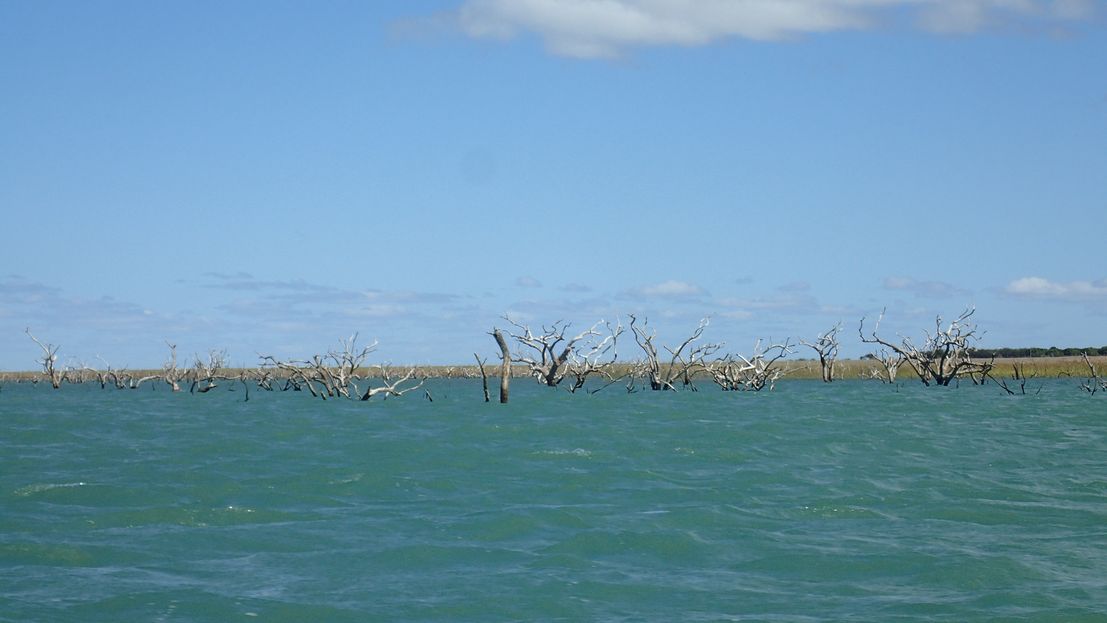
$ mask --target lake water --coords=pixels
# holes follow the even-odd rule
[[[174,395],[162,388],[126,391],[4,384],[0,392],[0,621],[883,621],[1107,621],[1107,396],[1088,396],[1070,379],[1047,382],[1039,395],[1009,397],[993,387],[925,388],[918,384],[784,382],[771,394],[723,393],[708,385],[699,392],[628,394],[617,386],[595,395],[572,395],[516,378],[510,405],[481,403],[479,380],[442,380],[429,383],[433,403],[417,393],[384,402],[318,401],[305,394],[228,391]]]

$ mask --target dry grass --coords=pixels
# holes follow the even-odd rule
[[[1023,373],[1028,377],[1047,378],[1087,378],[1090,372],[1082,357],[1067,357],[1014,358],[996,359],[993,376],[1004,378],[1012,377],[1014,365],[1021,365]],[[842,380],[870,378],[872,370],[880,368],[880,363],[870,360],[843,359],[836,363],[835,378]],[[479,369],[474,365],[457,365],[453,366],[417,366],[419,372],[430,378],[480,378]],[[822,379],[818,361],[809,359],[797,360],[782,360],[779,367],[786,372],[785,379]],[[25,382],[44,378],[40,372],[25,371],[0,373],[0,382]],[[626,375],[636,368],[636,362],[616,364],[613,372],[617,375]],[[1107,356],[1089,357],[1101,374],[1107,373]],[[373,367],[359,369],[359,374],[364,377],[380,377],[380,367]],[[905,365],[900,369],[900,379],[904,381],[916,380],[909,367]],[[517,378],[525,380],[528,376],[526,367],[515,365],[512,374]],[[243,371],[250,377],[253,370],[232,369],[222,372],[228,376],[237,376]],[[161,370],[132,370],[131,374],[135,376],[157,374]],[[499,366],[485,365],[489,376],[498,378]],[[392,375],[401,374],[412,366],[390,366]]]

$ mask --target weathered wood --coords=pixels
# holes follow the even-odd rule
[[[899,344],[887,341],[878,336],[877,332],[884,315],[882,311],[870,335],[866,336],[864,329],[865,318],[860,321],[859,332],[862,343],[878,344],[889,349],[903,358],[916,374],[924,385],[948,386],[953,381],[963,376],[969,376],[976,384],[988,376],[993,364],[972,361],[970,354],[972,344],[979,339],[976,326],[969,320],[976,310],[970,308],[963,312],[943,329],[941,316],[936,317],[934,334],[926,333],[926,338],[922,346],[918,347],[908,338],[902,338]]]
[[[483,395],[485,403],[490,402],[490,395],[486,370],[484,365],[485,361],[480,358],[475,352],[474,356],[477,362],[482,380]]]
[[[801,344],[815,350],[819,358],[823,383],[828,383],[834,381],[834,370],[839,348],[838,336],[843,324],[840,322],[828,331],[818,336],[815,342],[809,342],[805,340],[800,340]]]
[[[511,375],[511,360],[510,351],[506,340],[502,332],[494,327],[492,334],[498,345],[501,351],[501,362],[500,401],[501,405],[508,403],[509,397],[509,387]]]

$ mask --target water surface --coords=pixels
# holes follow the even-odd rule
[[[511,405],[483,404],[478,381],[442,381],[429,384],[433,403],[416,394],[382,402],[318,401],[305,394],[225,391],[193,396],[146,389],[126,391],[5,384],[0,391],[0,621],[448,621],[469,620],[720,621],[1105,621],[1107,611],[1107,396],[1087,396],[1070,380],[1048,381],[1039,395],[1009,397],[992,388],[897,388],[862,382],[784,382],[773,393],[745,394],[716,391],[628,394],[616,386],[595,395],[573,395],[515,380]]]

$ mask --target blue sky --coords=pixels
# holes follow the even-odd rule
[[[460,0],[451,2],[2,2],[0,21],[0,369],[32,369],[38,350],[22,331],[59,345],[63,362],[157,367],[174,341],[183,355],[227,348],[232,363],[254,364],[259,353],[301,357],[324,351],[352,332],[380,343],[374,362],[448,363],[495,351],[487,331],[505,314],[534,325],[564,319],[580,326],[630,313],[648,317],[666,340],[689,333],[704,315],[713,319],[707,336],[743,353],[760,337],[809,339],[841,319],[846,327],[844,355],[866,353],[855,338],[857,321],[887,307],[886,330],[919,336],[934,320],[974,305],[986,346],[1107,345],[1107,12],[1083,0],[796,0],[790,2],[707,0]]]

